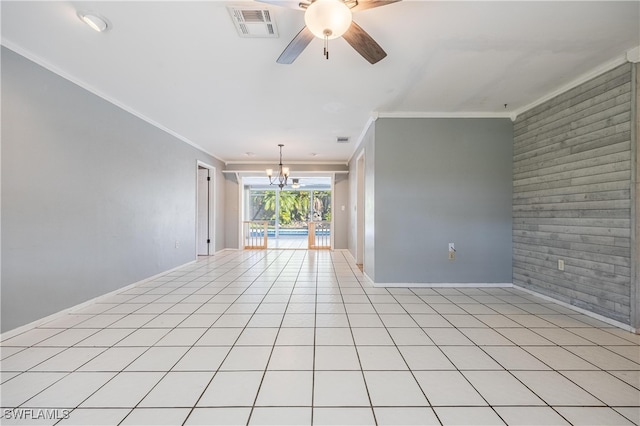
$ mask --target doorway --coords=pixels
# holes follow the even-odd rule
[[[296,184],[287,186],[282,189],[269,185],[269,181],[261,177],[249,177],[243,179],[244,229],[245,239],[249,236],[259,236],[257,243],[252,241],[250,245],[245,241],[244,247],[278,249],[302,249],[331,248],[332,198],[332,177],[314,177],[296,178]],[[266,235],[266,244],[264,240],[263,235]]]
[[[197,171],[197,202],[196,211],[197,215],[196,222],[196,256],[208,256],[215,253],[214,240],[214,181],[215,169],[203,163],[198,162]]]

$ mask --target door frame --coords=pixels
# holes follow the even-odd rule
[[[243,223],[247,206],[245,205],[247,201],[245,198],[244,183],[244,177],[242,172],[236,172],[238,187],[238,250],[242,250],[244,248]],[[325,177],[330,178],[331,204],[331,228],[330,241],[331,249],[333,252],[335,245],[335,220],[336,214],[335,207],[336,203],[335,196],[335,181],[336,172],[332,171],[324,172],[314,171],[312,172],[300,172],[303,174],[308,173]],[[281,191],[276,187],[274,187],[276,192]]]
[[[198,176],[198,168],[209,169],[208,202],[208,211],[209,215],[208,220],[208,237],[210,241],[208,245],[208,255],[213,255],[216,251],[215,239],[216,235],[216,217],[215,213],[216,203],[215,197],[216,175],[216,167],[204,162],[197,160],[196,165],[196,192],[195,196],[196,200],[195,221],[195,235],[194,248],[195,256],[196,260],[198,256],[198,233],[199,219],[198,214],[199,210],[198,187],[199,183]]]
[[[356,160],[356,201],[355,205],[356,225],[356,254],[355,258],[357,264],[364,265],[364,244],[365,214],[365,154],[363,150]]]
[[[330,250],[333,251],[335,246],[335,219],[336,215],[335,202],[335,188],[336,174],[331,172],[331,210],[330,233]]]

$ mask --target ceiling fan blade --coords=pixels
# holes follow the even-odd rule
[[[374,64],[386,57],[386,53],[372,37],[358,25],[353,21],[349,29],[342,37],[361,55],[372,64]]]
[[[277,60],[276,62],[282,64],[289,64],[293,63],[311,41],[314,37],[310,30],[305,26],[294,38],[285,49]]]
[[[308,1],[304,0],[255,0],[256,2],[265,3],[270,5],[283,7],[291,9],[301,10],[305,9],[308,5]]]
[[[357,5],[350,9],[354,12],[360,11],[368,9],[387,5],[401,1],[402,0],[357,0]]]

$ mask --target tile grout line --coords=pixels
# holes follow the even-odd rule
[[[614,374],[615,371],[629,371],[629,370],[613,370],[604,364],[602,367],[595,357],[594,361],[590,361],[586,354],[571,351],[572,348],[585,347],[585,348],[597,348],[616,355],[622,359],[637,364],[635,361],[622,354],[626,352],[621,350],[620,354],[606,346],[638,347],[638,345],[628,338],[625,338],[614,333],[610,330],[610,327],[599,327],[598,325],[580,321],[580,316],[559,312],[557,314],[546,313],[545,310],[553,310],[548,306],[550,303],[539,303],[530,297],[524,297],[511,289],[505,289],[501,292],[482,292],[501,301],[501,303],[493,303],[490,307],[489,302],[475,302],[496,314],[520,325],[519,327],[500,326],[491,326],[483,320],[488,320],[489,318],[482,318],[482,314],[474,314],[463,307],[465,299],[457,298],[457,295],[450,290],[444,290],[436,293],[452,305],[465,312],[469,320],[474,319],[486,327],[464,326],[464,324],[457,326],[445,315],[457,315],[457,314],[440,313],[438,310],[433,310],[452,327],[434,327],[456,330],[469,339],[471,344],[502,368],[500,371],[505,371],[526,389],[546,404],[545,405],[533,405],[519,404],[518,407],[548,407],[561,418],[568,421],[568,418],[563,416],[557,408],[601,407],[630,420],[628,414],[625,415],[623,410],[618,411],[616,408],[636,408],[635,406],[610,405],[597,397],[588,390],[590,387],[583,387],[562,372],[605,373],[614,380],[637,390],[637,387],[623,380]],[[220,363],[220,368],[229,356],[232,349],[235,348],[244,331],[247,330],[252,319],[259,315],[259,307],[268,305],[269,303],[280,303],[280,302],[266,302],[269,292],[277,286],[277,278],[273,278],[269,289],[263,292],[264,288],[259,282],[259,277],[268,273],[268,267],[262,266],[260,274],[254,276],[252,269],[259,261],[254,253],[251,256],[240,254],[225,263],[232,264],[230,268],[220,272],[224,272],[215,278],[217,279],[225,275],[232,275],[233,279],[230,282],[223,279],[224,287],[212,287],[212,290],[219,290],[213,295],[206,294],[208,296],[207,301],[183,302],[203,290],[216,280],[205,282],[199,281],[203,277],[211,277],[215,268],[213,261],[203,265],[191,265],[182,270],[182,273],[177,276],[175,274],[170,274],[172,279],[162,283],[180,283],[178,287],[167,287],[172,290],[166,293],[158,293],[159,297],[146,302],[145,305],[123,314],[115,312],[110,314],[105,313],[111,309],[116,309],[118,305],[125,309],[127,304],[134,304],[133,299],[143,295],[151,295],[152,292],[162,287],[160,284],[149,288],[144,293],[136,293],[131,295],[133,297],[115,305],[106,311],[92,314],[88,318],[76,324],[71,325],[48,337],[43,340],[31,344],[28,348],[41,346],[36,346],[37,344],[68,330],[75,330],[75,327],[84,322],[101,315],[121,315],[115,322],[96,328],[95,332],[66,347],[52,356],[42,360],[28,369],[20,372],[6,381],[8,383],[15,378],[27,372],[36,373],[35,371],[30,371],[43,363],[72,348],[101,350],[72,371],[62,371],[67,374],[36,393],[31,395],[22,405],[74,373],[83,373],[78,370],[111,349],[124,346],[115,346],[126,339],[137,330],[157,329],[155,327],[143,327],[149,323],[147,322],[133,329],[134,330],[108,346],[76,346],[102,331],[111,329],[113,330],[125,330],[126,328],[111,328],[110,326],[123,319],[133,315],[139,315],[138,311],[154,304],[156,301],[170,295],[178,290],[183,289],[182,292],[177,292],[176,295],[184,296],[179,301],[173,301],[171,306],[162,311],[162,313],[156,313],[149,321],[163,315],[184,315],[184,318],[173,327],[160,327],[161,329],[169,329],[163,336],[161,336],[155,342],[141,347],[146,349],[134,358],[115,375],[91,394],[84,401],[94,395],[97,391],[127,369],[125,369],[153,348],[186,348],[186,350],[170,368],[156,372],[165,374],[140,399],[133,408],[127,407],[129,413],[120,421],[124,423],[139,405],[160,383],[208,331],[217,328],[213,326],[223,315],[245,315],[240,312],[228,312],[233,306],[256,305],[244,326]],[[312,277],[309,273],[302,277],[302,265],[306,264],[304,260],[298,260],[294,254],[289,257],[288,261],[301,262],[293,286],[290,289],[284,312],[280,321],[280,327],[277,328],[276,336],[263,372],[260,384],[250,410],[248,424],[251,420],[260,390],[271,360],[288,309],[297,290],[303,290],[300,295],[310,294],[309,289],[314,288],[313,364],[312,371],[311,408],[312,422],[314,419],[314,408],[315,408],[315,372],[316,372],[317,331],[320,329],[318,327],[319,314],[323,313],[326,310],[327,315],[334,311],[329,310],[331,308],[328,306],[325,309],[324,304],[333,304],[331,291],[325,290],[335,287],[338,290],[369,401],[369,403],[375,422],[378,422],[372,402],[369,388],[365,378],[360,355],[357,349],[353,327],[351,325],[350,315],[357,315],[357,313],[350,314],[346,310],[347,303],[345,299],[345,295],[352,297],[353,303],[371,306],[382,326],[377,328],[383,328],[393,343],[393,346],[407,367],[410,366],[401,351],[396,337],[390,332],[397,327],[392,326],[400,323],[387,323],[383,321],[383,317],[393,321],[393,318],[387,317],[385,315],[394,315],[392,311],[386,313],[380,309],[384,308],[385,301],[373,302],[379,293],[369,286],[365,287],[349,262],[344,265],[350,270],[349,276],[353,275],[355,277],[354,283],[358,283],[358,287],[363,293],[362,296],[368,300],[368,302],[359,302],[357,298],[362,297],[351,290],[346,292],[347,289],[356,288],[350,285],[353,282],[348,278],[347,281],[341,281],[343,265],[340,263],[340,274],[332,252],[329,254],[329,262],[326,262],[327,258],[315,257],[315,270]],[[573,405],[551,405],[538,395],[523,381],[516,376],[514,372],[525,371],[508,369],[487,351],[490,346],[518,348],[550,369],[537,371],[550,371],[558,374],[567,380],[568,383],[585,392],[603,405],[584,405],[578,407]],[[180,305],[199,305],[202,308],[217,296],[236,296],[232,303],[223,298],[219,300],[225,300],[219,304],[227,306],[215,321],[207,327],[179,327],[179,325],[197,313],[198,309],[188,312],[166,312]],[[577,360],[585,362],[594,367],[594,370],[558,370],[552,367],[540,357],[528,351],[527,348],[540,347],[559,348],[565,351]],[[179,329],[203,329],[204,331],[197,340],[189,345],[155,346],[170,333]],[[448,346],[456,347],[459,345],[438,344],[432,340],[443,357],[450,361],[456,371],[463,376],[476,393],[478,393],[496,415],[504,421],[499,412],[496,411],[496,408],[511,407],[511,405],[496,404],[490,405],[484,396],[470,382],[464,373],[466,371],[485,371],[485,370],[460,369],[442,349]],[[494,345],[494,344],[481,345],[476,339],[472,339],[464,332],[476,328],[491,330],[506,340],[505,345]],[[410,302],[403,298],[404,294],[387,289],[385,291],[394,300],[393,305],[404,311],[404,315],[408,315],[427,338],[431,339],[424,327],[419,326],[415,316],[419,314],[408,312]],[[587,345],[580,345],[581,344],[561,345],[561,337],[554,338],[554,341],[542,334],[542,329],[563,330],[580,339],[584,339],[593,344]],[[520,329],[526,330],[532,334],[550,342],[549,345],[531,345],[526,343],[529,340],[514,339],[508,337],[510,333],[505,334],[507,329]],[[548,322],[552,327],[537,327],[527,320],[528,326],[511,318],[510,315],[523,315],[522,321],[524,321],[524,315]],[[207,385],[203,388],[203,391],[197,401],[191,406],[189,413],[183,422],[186,423],[219,370],[218,367]],[[441,421],[416,378],[413,370],[408,368],[439,422]],[[434,304],[423,299],[413,289],[409,289],[415,297],[423,301],[419,304],[431,307],[432,309]],[[607,335],[612,336],[612,339],[619,339],[629,343],[628,344],[615,344],[615,340],[613,340],[614,344],[606,345]],[[474,296],[458,289],[453,289],[466,297],[473,299]],[[504,312],[520,310],[524,312],[523,314],[508,314]],[[333,282],[335,278],[335,285],[324,287],[324,279],[327,279],[327,285]],[[328,276],[325,263],[331,268],[331,276]],[[250,300],[263,296],[257,304]],[[314,281],[313,287],[304,285],[309,283],[312,278]],[[286,271],[286,265],[280,269],[279,275]],[[247,278],[253,278],[251,282],[240,278],[244,275]],[[251,296],[245,300],[238,301],[242,296]],[[8,359],[21,353],[21,351],[11,354]],[[499,307],[502,305],[505,307],[497,311],[492,307]],[[572,328],[573,322],[584,324],[584,327],[576,324]],[[250,262],[253,266],[245,266],[246,262]],[[184,309],[192,309],[192,306],[184,306]],[[358,408],[345,405],[342,408]],[[53,328],[42,327],[43,330],[49,330]],[[219,329],[226,329],[230,327],[217,327]],[[188,293],[184,293],[185,290],[194,290]],[[456,405],[456,407],[466,407],[465,405]],[[222,294],[227,289],[232,291]],[[283,371],[300,371],[300,370],[283,370]],[[396,370],[379,370],[392,372]],[[439,371],[439,370],[425,370],[425,371]],[[24,333],[14,337],[23,336]],[[50,348],[49,346],[43,346],[43,348]],[[131,370],[131,372],[137,372],[138,370]],[[240,293],[234,293],[235,291],[241,291]],[[264,260],[265,256],[259,258]],[[126,347],[137,347],[137,346],[126,346]],[[382,405],[380,407],[383,408],[387,406]],[[526,371],[536,371],[536,370],[526,370]],[[82,402],[76,408],[79,408]],[[415,407],[424,407],[421,405]],[[415,346],[415,345],[407,345],[407,346]],[[37,373],[45,373],[45,371]],[[340,253],[344,257],[344,254]]]
[[[288,300],[287,305],[281,319],[279,327],[272,345],[271,346],[271,350],[266,362],[262,376],[256,392],[256,395],[250,410],[249,416],[246,423],[248,426],[251,420],[257,401],[259,397],[262,386],[268,370],[270,361],[276,346],[277,340],[283,324],[285,319],[286,313],[295,288],[295,283],[297,283],[297,278],[296,279]],[[294,256],[291,254],[282,268],[284,271],[287,266]],[[274,281],[270,289],[274,286],[277,279],[282,273],[282,271]],[[300,275],[300,271],[302,268],[302,263],[298,271],[297,277]]]
[[[168,331],[154,343],[144,347],[148,348],[139,355],[133,359],[110,379],[85,398],[74,410],[81,406],[85,402],[112,381],[120,374],[126,372],[127,367],[131,365],[145,354],[151,350],[151,348],[155,347],[155,343],[159,342],[163,337],[167,335],[170,331]],[[162,381],[164,377],[166,377],[173,367],[170,367],[165,373],[156,383],[155,385],[151,387],[147,393],[136,403],[134,407],[130,409],[128,413],[119,423],[123,423],[126,419],[146,396]],[[174,366],[181,360],[188,351],[188,350],[172,365]],[[135,330],[140,330],[144,328],[142,325]],[[145,371],[140,372],[155,372],[153,371],[143,370]],[[146,304],[151,304],[154,302],[152,300]],[[185,285],[190,282],[193,282],[188,280]],[[176,280],[171,280],[167,282],[172,282]],[[110,347],[115,348],[115,344]],[[125,339],[126,337],[119,341],[119,342]],[[181,288],[182,286],[176,288]],[[105,329],[109,327],[107,326]]]
[[[211,384],[216,376],[220,372],[220,368],[224,365],[224,363],[236,345],[250,321],[253,316],[258,308],[256,309],[238,335],[224,358],[221,362],[219,367],[218,367],[198,398],[193,405],[184,421],[183,422],[183,426],[191,416],[193,412]],[[277,261],[279,257],[275,257],[277,258],[269,264],[271,265]],[[226,312],[236,301],[229,305],[225,311]],[[261,258],[263,259],[267,257],[267,253]],[[241,294],[247,291],[245,289]],[[251,414],[250,414],[247,422],[248,422]],[[270,287],[271,288],[273,287],[273,283]],[[239,295],[236,300],[241,296]],[[213,328],[213,325],[209,328]],[[223,313],[221,316],[225,314]],[[275,279],[274,282],[275,285]],[[265,368],[266,371],[266,365]],[[195,347],[195,342],[194,345]],[[268,366],[268,361],[267,364]],[[257,398],[257,393],[256,396]]]

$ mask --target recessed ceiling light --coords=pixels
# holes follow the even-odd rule
[[[100,16],[94,13],[89,12],[85,12],[79,11],[77,14],[79,18],[86,24],[93,29],[98,32],[102,32],[106,31],[109,27],[107,20]]]
[[[255,153],[251,152],[246,152],[245,155],[249,157],[251,157],[255,156]]]

